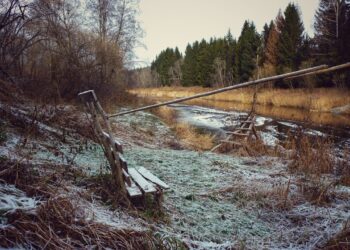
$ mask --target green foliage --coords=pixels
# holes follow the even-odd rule
[[[314,38],[315,46],[315,64],[324,64],[334,65],[344,63],[350,61],[350,2],[343,0],[321,0],[315,17],[315,40]],[[329,78],[324,78],[323,86],[327,86],[333,80]],[[347,74],[347,86],[350,87],[350,74]]]
[[[178,71],[179,81],[174,83],[186,86],[220,87],[246,81],[255,77],[256,67],[259,66],[261,72],[271,71],[271,75],[284,73],[298,70],[304,66],[314,64],[318,65],[323,64],[335,65],[350,61],[350,2],[345,0],[321,0],[319,9],[316,14],[315,30],[316,30],[315,38],[310,38],[305,34],[300,12],[297,6],[291,3],[287,6],[283,14],[280,10],[275,20],[265,24],[261,36],[257,33],[254,23],[246,21],[243,26],[239,39],[236,41],[229,30],[224,38],[212,38],[208,41],[203,39],[187,45],[183,59],[177,49],[168,49],[162,52],[152,64],[152,70],[156,71],[159,76],[159,80],[162,85],[174,85],[169,72],[176,66]],[[280,80],[274,85],[278,87],[301,86],[298,81],[286,83]],[[345,79],[350,88],[350,72],[337,75],[337,79]],[[336,29],[336,3],[339,4],[338,33]],[[331,82],[329,76],[324,82]]]
[[[234,69],[236,42],[229,31],[225,38],[213,39],[213,38],[208,42],[204,39],[200,42],[197,41],[187,46],[182,67],[183,77],[182,85],[187,86],[196,86],[211,87],[215,82],[214,76],[216,72],[214,63],[216,59],[224,62],[224,69],[225,73],[224,78],[224,84],[230,84],[232,81],[234,73]]]
[[[164,86],[170,85],[173,80],[171,75],[170,72],[171,67],[174,67],[176,62],[182,58],[182,57],[177,47],[174,49],[168,48],[160,53],[156,58],[156,60],[152,63],[151,68],[153,70],[157,72],[159,76],[160,83]]]
[[[243,26],[242,32],[238,41],[237,54],[237,62],[236,66],[238,70],[239,77],[239,81],[242,82],[249,80],[253,75],[254,69],[256,68],[256,64],[257,53],[260,43],[260,36],[256,31],[255,24],[246,21]]]
[[[280,35],[280,39],[278,48],[278,52],[279,72],[282,73],[284,68],[288,68],[291,70],[297,70],[301,64],[302,58],[301,48],[303,47],[304,37],[304,27],[300,15],[298,8],[294,4],[290,3],[287,7],[284,13],[285,19],[284,17],[283,28]]]

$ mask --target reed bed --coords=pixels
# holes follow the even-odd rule
[[[257,100],[257,104],[262,105],[269,105],[279,107],[283,107],[298,108],[312,111],[323,112],[330,112],[332,108],[346,105],[350,103],[350,91],[346,89],[327,88],[305,89],[284,89],[262,88],[258,90]],[[171,98],[179,98],[186,97],[200,93],[215,90],[211,88],[191,87],[164,87],[162,88],[141,88],[129,90],[130,93],[146,97]],[[201,98],[204,100],[227,101],[245,104],[252,104],[255,88],[243,88]]]

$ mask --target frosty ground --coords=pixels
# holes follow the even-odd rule
[[[140,213],[131,209],[109,206],[98,197],[73,181],[68,183],[57,195],[71,197],[84,209],[89,219],[118,228],[152,232],[166,238],[176,239],[184,243],[183,247],[198,249],[227,249],[236,248],[259,249],[263,248],[276,249],[309,249],[321,247],[344,228],[350,217],[350,187],[336,185],[330,190],[332,199],[327,204],[316,204],[310,201],[301,194],[300,176],[290,173],[287,168],[289,160],[282,157],[270,156],[243,157],[190,150],[177,138],[173,131],[157,117],[148,113],[140,112],[113,120],[112,125],[115,136],[122,142],[129,167],[144,166],[167,183],[172,188],[164,194],[161,219],[152,220],[152,215],[147,219],[147,210]],[[48,107],[42,111],[40,121],[34,122],[39,135],[34,136],[19,129],[18,120],[30,124],[35,109],[32,105],[18,105],[16,106],[1,105],[1,110],[6,110],[7,118],[0,118],[5,125],[6,138],[0,145],[0,157],[35,164],[39,168],[44,165],[64,166],[83,170],[87,176],[95,176],[108,172],[102,148],[78,129],[76,124],[88,124],[88,116],[74,106],[63,106],[57,109]],[[43,201],[38,197],[31,197],[14,186],[3,182],[0,187],[1,227],[8,227],[5,214],[17,209],[31,211]],[[326,181],[332,182],[332,177],[325,176]],[[49,117],[61,117],[59,122]]]

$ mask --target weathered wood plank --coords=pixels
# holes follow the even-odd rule
[[[165,189],[169,189],[170,187],[164,182],[150,172],[150,171],[143,167],[140,167],[140,168],[136,170],[145,178],[150,181],[156,184]]]
[[[129,186],[126,184],[125,184],[128,195],[132,198],[139,197],[143,195],[143,194],[138,186],[131,180],[131,185]]]
[[[222,140],[221,139],[220,143],[225,143],[234,145],[238,146],[242,146],[242,144],[234,141]]]
[[[246,133],[232,132],[227,132],[227,134],[229,134],[239,136],[247,136],[250,135]]]
[[[114,139],[114,143],[116,148],[117,148],[118,152],[123,153],[123,149],[121,144],[118,140]],[[103,135],[105,139],[105,140],[109,140],[109,136],[108,133],[107,133],[104,131],[103,130]]]
[[[140,188],[144,193],[155,193],[157,190],[154,184],[146,180],[137,170],[133,168],[129,168],[129,174],[134,181]]]
[[[240,127],[242,128],[237,128],[236,131],[238,130],[247,131],[251,130],[250,126],[249,128],[244,128]],[[228,133],[232,132],[230,131],[226,132]]]
[[[131,186],[131,181],[130,176],[123,168],[122,170],[124,181],[128,184],[126,185]]]
[[[125,171],[129,171],[128,170],[127,162],[121,153],[118,153],[119,157],[120,164]]]

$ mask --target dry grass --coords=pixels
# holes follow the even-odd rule
[[[327,250],[346,250],[350,249],[350,223],[348,220],[347,222],[344,226],[341,232],[340,232],[327,242],[322,248],[322,249]]]
[[[335,169],[336,161],[334,154],[334,149],[333,142],[329,138],[325,138],[321,137],[311,138],[304,133],[300,128],[295,135],[289,135],[289,139],[287,139],[286,146],[292,153],[288,155],[291,161],[289,168],[292,172],[297,173],[302,173],[308,175],[314,175],[319,176],[323,174],[333,174]]]
[[[62,193],[67,193],[67,186],[77,183],[81,184],[86,182],[86,176],[82,173],[71,166],[43,165],[33,165],[9,160],[4,158],[0,158],[0,181],[5,183],[14,185],[19,189],[23,191],[30,197],[34,197],[39,198],[42,202],[40,206],[36,208],[34,213],[17,209],[2,216],[6,219],[6,226],[0,228],[0,247],[11,248],[21,246],[25,248],[44,249],[83,249],[87,248],[100,249],[165,249],[165,244],[173,244],[154,236],[152,232],[116,229],[104,224],[98,223],[87,218],[84,208],[80,205],[79,200],[85,198],[83,194],[74,197],[62,196]],[[102,186],[107,189],[103,191],[100,190],[99,194],[107,193],[113,188]],[[94,191],[93,186],[88,188]]]
[[[98,223],[88,220],[82,208],[72,202],[71,198],[56,197],[58,198],[51,198],[36,209],[36,213],[26,213],[20,210],[7,214],[7,222],[9,226],[0,228],[0,245],[7,248],[12,247],[23,246],[27,248],[35,248],[40,249],[44,248],[51,249],[82,249],[89,248],[104,249],[108,248],[113,249],[155,249],[162,246],[159,241],[155,240],[149,233],[136,231],[115,229],[103,224]]]
[[[302,199],[296,194],[292,194],[290,190],[292,185],[291,180],[278,182],[272,185],[266,185],[266,183],[247,183],[237,182],[231,187],[215,191],[209,194],[202,195],[212,197],[219,196],[220,198],[233,200],[238,207],[261,208],[272,210],[288,210],[301,203]]]
[[[161,118],[161,120],[168,124],[175,133],[178,138],[185,144],[185,146],[195,150],[201,150],[199,151],[210,150],[214,145],[214,136],[208,134],[200,133],[198,130],[186,123],[178,123],[177,118],[178,117],[177,113],[174,109],[164,106],[159,108],[152,111],[155,115]]]
[[[312,138],[306,135],[302,129],[300,129],[293,135],[289,135],[289,139],[285,146],[291,151],[288,155],[289,161],[290,159],[289,169],[297,178],[297,186],[301,194],[310,202],[319,205],[326,205],[333,201],[335,197],[335,192],[334,188],[340,183],[339,181],[342,177],[346,177],[350,174],[345,170],[337,176],[336,170],[340,167],[337,157],[335,156],[334,145],[332,141],[328,138],[318,137]]]
[[[204,150],[210,150],[214,145],[214,138],[212,135],[208,134],[202,134],[198,132],[195,128],[186,123],[178,123],[172,128],[175,130],[176,134],[180,139],[183,142],[191,149],[203,151]]]
[[[289,107],[298,108],[315,111],[329,112],[332,108],[345,105],[350,103],[350,91],[346,89],[337,89],[333,88],[329,89],[320,88],[316,89],[278,89],[264,88],[259,90],[257,98],[257,104],[264,105],[272,105],[278,107]],[[156,97],[175,98],[187,97],[196,94],[212,90],[214,90],[209,88],[191,87],[187,88],[183,87],[165,87],[161,88],[133,89],[128,92],[142,96]],[[244,88],[246,89],[235,90],[205,97],[203,99],[208,100],[237,102],[244,104],[251,104],[253,99],[254,88]]]
[[[340,175],[340,184],[341,184],[345,186],[350,186],[350,153],[349,149],[346,149],[342,150],[340,158],[337,161],[337,169],[336,173],[339,177]]]
[[[177,112],[173,109],[166,106],[163,106],[156,109],[152,109],[151,112],[162,119],[165,123],[170,124],[170,125],[176,123],[177,121],[177,116],[178,118]]]

